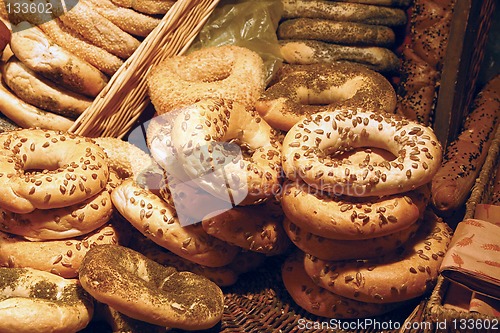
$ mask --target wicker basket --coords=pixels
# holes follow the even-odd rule
[[[91,137],[108,136],[121,138],[130,130],[134,123],[149,103],[145,78],[150,68],[164,59],[176,55],[183,54],[201,29],[219,1],[215,0],[178,0],[165,15],[158,26],[149,34],[134,53],[111,78],[108,84],[95,99],[91,106],[76,120],[70,131],[82,135]]]
[[[497,332],[499,329],[487,329],[483,324],[480,329],[478,323],[484,324],[496,322],[498,328],[500,324],[500,319],[493,317],[471,312],[463,312],[451,309],[448,309],[443,306],[443,300],[449,285],[449,281],[440,276],[438,282],[431,295],[429,300],[426,305],[426,317],[434,323],[434,332],[465,332],[469,333],[492,332]],[[496,170],[500,154],[500,125],[496,131],[495,136],[488,151],[488,154],[482,168],[479,176],[476,181],[466,205],[466,211],[464,219],[473,218],[475,209],[478,203],[487,203],[490,197],[492,185],[495,179]],[[471,324],[464,329],[459,329],[467,323]],[[437,327],[439,322],[441,327]],[[446,322],[446,325],[442,323]]]

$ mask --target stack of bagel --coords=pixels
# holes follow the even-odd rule
[[[0,3],[0,18],[11,28],[10,49],[3,56],[0,92],[0,111],[20,127],[38,127],[57,130],[68,130],[74,122],[92,103],[94,99],[107,84],[110,78],[134,52],[143,38],[149,34],[161,21],[160,15],[165,14],[174,1],[155,1],[81,0],[68,9],[61,2],[49,1],[38,4],[24,4],[14,1],[7,1]],[[29,10],[22,9],[29,6]]]
[[[304,117],[287,132],[283,144],[283,169],[288,180],[284,182],[281,202],[285,215],[284,228],[298,249],[286,262],[282,272],[285,286],[296,303],[311,313],[332,318],[357,318],[382,314],[430,290],[437,277],[440,263],[450,241],[450,228],[426,208],[429,200],[429,184],[441,164],[441,147],[431,129],[396,115],[359,109],[353,110],[347,108],[328,110]]]
[[[406,26],[407,18],[405,10],[410,1],[397,1],[383,0],[361,1],[282,0],[284,12],[277,31],[281,53],[286,63],[295,64],[328,63],[341,60],[359,63],[385,74],[394,74],[399,70],[400,62],[394,51],[396,47],[396,38],[395,29]]]

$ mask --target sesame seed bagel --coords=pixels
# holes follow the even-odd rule
[[[406,15],[405,11],[399,8],[394,8],[381,6],[353,3],[333,2],[314,0],[282,0],[283,4],[283,13],[282,18],[286,19],[304,17],[308,18],[327,19],[334,21],[339,21],[356,22],[368,24],[387,26],[398,26],[406,24]]]
[[[432,289],[438,276],[438,271],[444,255],[448,248],[451,238],[451,230],[446,224],[429,210],[424,217],[422,224],[414,237],[406,243],[401,246],[398,252],[367,260],[335,261],[323,261],[307,254],[304,260],[304,266],[308,275],[322,287],[334,293],[348,298],[371,303],[387,303],[404,301],[421,296]]]
[[[52,273],[67,278],[74,278],[78,276],[78,270],[83,258],[90,248],[98,245],[107,244],[117,244],[124,245],[128,244],[129,234],[127,230],[116,223],[109,223],[84,236],[62,240],[42,241],[31,241],[21,237],[5,233],[0,233],[0,266],[14,268],[32,268]]]
[[[335,44],[312,40],[279,40],[280,53],[286,63],[291,64],[306,65],[318,63],[330,63],[338,61],[347,61],[361,64],[375,71],[383,73],[396,73],[400,65],[400,61],[396,54],[387,48],[372,46],[354,46]]]
[[[363,45],[370,46],[391,47],[395,41],[395,33],[390,27],[353,22],[342,22],[325,19],[303,18],[295,18],[282,21],[278,27],[277,33],[279,39],[296,39],[317,40],[325,42],[330,42],[348,45]]]
[[[292,222],[286,217],[283,222],[283,227],[291,240],[296,246],[304,252],[322,260],[338,260],[365,259],[374,258],[394,251],[414,235],[419,226],[418,222],[413,224],[406,228],[384,236],[358,240],[331,239],[312,233],[308,230],[300,227]]]
[[[279,203],[273,200],[268,200],[263,204],[256,206],[235,207],[229,210],[223,211],[209,218],[203,220],[202,224],[204,229],[208,234],[249,251],[253,251],[270,255],[282,254],[289,248],[290,241],[282,227],[283,213]]]
[[[77,279],[66,279],[50,273],[26,268],[0,268],[0,331],[6,333],[43,333],[48,332],[63,333],[80,331],[87,326],[93,316],[93,303],[91,297],[82,288]]]
[[[279,191],[281,172],[280,164],[281,158],[281,144],[278,132],[261,119],[255,111],[248,111],[241,104],[223,99],[217,100],[204,100],[190,106],[183,108],[175,120],[172,129],[173,144],[182,166],[192,181],[211,194],[227,201],[231,197],[235,204],[251,204],[272,196]]]
[[[255,101],[260,97],[265,85],[265,75],[263,59],[255,52],[239,46],[226,45],[222,46],[202,48],[187,55],[171,57],[166,59],[151,69],[147,82],[149,94],[152,103],[159,115],[178,108],[192,104],[202,99],[213,98],[221,98],[239,102],[247,108],[253,108]]]
[[[59,46],[52,41],[45,35],[41,29],[25,21],[14,26],[14,31],[16,31],[12,36],[10,46],[16,57],[24,64],[33,71],[72,91],[92,97],[95,97],[106,86],[108,79],[105,75],[93,66],[77,57]]]
[[[218,286],[206,278],[189,272],[178,272],[175,268],[163,266],[130,249],[115,245],[101,245],[93,248],[89,251],[82,262],[79,273],[79,278],[84,289],[100,302],[107,304],[118,311],[132,318],[158,325],[190,330],[199,330],[211,328],[220,321],[224,308],[224,301],[223,294]]]
[[[290,181],[285,183],[281,203],[286,216],[295,224],[317,235],[336,240],[359,240],[385,236],[407,228],[416,222],[422,215],[429,200],[430,192],[427,186],[423,186],[413,191],[381,197],[367,197],[361,198],[346,196],[337,196],[318,191],[299,180],[294,182]]]
[[[347,62],[336,62],[330,64],[322,63],[299,66],[295,66],[289,70],[275,83],[267,88],[255,105],[257,111],[263,119],[275,128],[287,131],[306,115],[312,115],[330,108],[337,108],[378,110],[384,112],[393,113],[396,106],[396,94],[390,83],[384,76],[361,65]]]
[[[39,108],[62,115],[69,118],[75,119],[91,105],[92,99],[65,89],[38,75],[13,56],[9,61],[2,66],[2,74],[6,84],[17,96],[26,102]]]
[[[44,240],[48,240],[61,239],[75,237],[86,234],[98,228],[108,221],[112,214],[113,208],[109,191],[103,190],[98,194],[80,203],[65,207],[50,209],[36,209],[30,213],[22,214],[13,213],[0,208],[0,230],[17,235]]]
[[[282,269],[282,278],[286,289],[296,304],[312,314],[329,318],[341,318],[345,319],[370,317],[386,313],[402,305],[398,303],[392,304],[385,304],[367,303],[354,300],[337,295],[317,285],[313,281],[307,274],[304,269],[304,254],[299,251],[287,257]]]
[[[63,132],[37,129],[21,129],[0,134],[1,147],[4,149],[0,155],[0,186],[3,190],[0,194],[0,207],[16,213],[29,213],[36,209],[47,209],[64,207],[77,204],[101,192],[108,182],[109,172],[104,151],[90,139],[72,134]]]
[[[137,229],[144,235],[159,245],[182,257],[199,264],[211,267],[218,267],[226,265],[234,259],[239,249],[209,235],[203,229],[201,224],[182,226],[179,222],[174,209],[164,201],[150,191],[141,188],[131,179],[127,179],[117,186],[112,193],[112,199],[115,206],[122,215]]]
[[[396,115],[365,110],[352,110],[338,109],[319,113],[305,117],[286,134],[283,144],[282,159],[282,167],[287,177],[292,180],[301,178],[312,187],[332,193],[360,197],[389,195],[413,190],[429,182],[440,167],[442,158],[442,148],[432,129]],[[395,156],[394,160],[377,163],[366,163],[354,166],[331,157],[359,147],[373,147],[387,150]]]

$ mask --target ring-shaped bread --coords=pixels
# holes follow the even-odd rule
[[[0,134],[0,159],[0,207],[16,213],[28,213],[36,209],[43,209],[58,208],[76,204],[100,193],[105,187],[108,182],[109,173],[106,155],[103,150],[90,139],[70,133],[38,129],[23,129]]]
[[[431,128],[397,115],[365,110],[333,109],[305,117],[291,128],[283,140],[282,167],[287,177],[292,180],[301,178],[312,187],[332,193],[360,197],[389,195],[413,190],[429,182],[440,167],[442,158],[442,147]],[[377,163],[370,162],[354,165],[345,160],[334,159],[335,156],[359,147],[371,147],[385,149],[395,156],[394,160]]]

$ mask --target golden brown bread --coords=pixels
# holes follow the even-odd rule
[[[446,150],[441,167],[433,178],[431,187],[432,203],[440,215],[448,215],[462,206],[467,199],[484,162],[495,133],[500,115],[500,74],[489,81],[480,93],[476,96],[470,112],[465,121],[461,133],[449,146]]]
[[[409,33],[401,55],[403,59],[401,81],[398,88],[398,103],[397,112],[428,126],[436,101],[436,93],[439,85],[444,54],[447,46],[450,24],[452,17],[455,0],[441,0],[437,1],[427,0],[415,0],[412,7],[413,11],[411,16]]]

